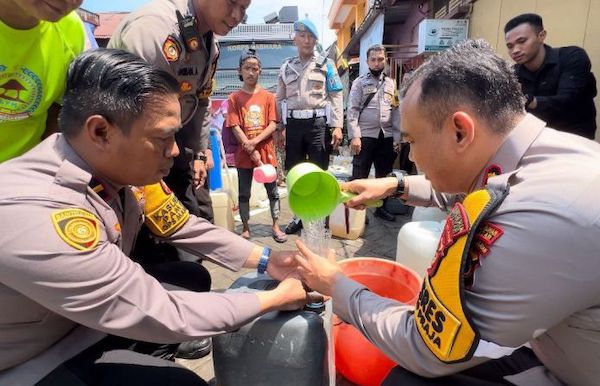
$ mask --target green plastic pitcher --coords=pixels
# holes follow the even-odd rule
[[[342,192],[338,182],[334,176],[313,163],[305,162],[293,167],[288,173],[286,179],[288,194],[288,199],[291,210],[299,217],[306,221],[314,221],[325,217],[331,214],[339,204],[349,200],[356,195],[348,192]],[[367,202],[367,206],[374,207],[380,207],[383,203],[382,199],[371,202]]]

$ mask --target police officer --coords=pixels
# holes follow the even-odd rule
[[[375,166],[375,177],[384,177],[391,173],[396,155],[394,148],[395,144],[399,147],[400,137],[399,103],[394,79],[387,76],[384,72],[386,61],[385,48],[379,44],[375,44],[367,49],[367,63],[369,68],[368,72],[360,76],[353,82],[348,103],[347,125],[351,148],[354,155],[353,160],[352,179],[367,178],[373,162]],[[385,209],[385,205],[375,209],[374,215],[388,221],[395,221],[395,216]]]
[[[0,165],[0,232],[2,255],[0,262],[0,385],[25,384],[58,385],[76,384],[95,385],[207,385],[196,374],[173,363],[143,354],[159,343],[172,343],[231,331],[266,311],[297,308],[309,300],[299,280],[285,277],[294,269],[293,252],[272,252],[191,214],[162,182],[179,150],[174,135],[181,126],[178,82],[169,74],[149,64],[133,54],[118,50],[97,50],[83,53],[71,64],[60,120],[61,134],[53,135],[26,154]],[[272,291],[241,294],[204,293],[165,288],[128,257],[142,221],[159,238],[233,271],[253,267],[283,281]],[[130,186],[144,186],[135,190]]]
[[[357,208],[367,199],[396,195],[413,205],[439,205],[450,209],[438,247],[415,306],[380,297],[343,275],[335,264],[304,250],[303,276],[308,286],[324,294],[332,294],[335,313],[356,327],[401,367],[395,368],[383,385],[501,385],[596,385],[600,376],[600,274],[598,258],[600,226],[600,145],[593,141],[546,127],[546,123],[524,112],[524,99],[511,66],[496,55],[488,43],[480,40],[461,42],[422,65],[406,84],[401,108],[402,134],[411,147],[411,158],[425,175],[352,181],[341,187],[360,194],[348,204]]]
[[[333,62],[322,53],[315,55],[315,49],[318,34],[315,26],[308,18],[294,23],[294,43],[298,49],[298,56],[286,60],[280,70],[276,95],[278,111],[285,126],[286,170],[307,159],[326,170],[329,164],[329,157],[332,147],[336,148],[341,142],[343,121],[343,102],[342,85]],[[289,234],[298,232],[302,227],[301,221],[295,217],[287,226],[285,232]]]
[[[213,222],[213,211],[208,186],[206,166],[212,159],[208,138],[211,119],[209,97],[212,91],[214,75],[220,50],[213,34],[225,35],[242,20],[250,0],[241,0],[234,3],[226,0],[211,1],[205,0],[155,0],[131,13],[124,19],[114,33],[108,46],[127,50],[171,73],[179,81],[183,128],[177,134],[177,141],[181,151],[165,181],[190,212]],[[154,275],[157,264],[178,259],[178,251],[169,245],[156,243],[150,233],[145,228],[138,238],[132,256]],[[205,340],[182,345],[179,356],[188,359],[197,358],[208,353],[210,348],[210,340]]]
[[[165,180],[188,209],[193,213],[212,221],[213,213],[206,180],[206,162],[211,153],[208,147],[208,139],[211,118],[209,97],[213,87],[213,79],[220,50],[213,34],[225,35],[242,21],[251,0],[241,0],[234,2],[222,0],[155,0],[126,16],[113,34],[108,46],[112,48],[120,48],[134,53],[174,75],[178,80],[180,87],[183,129],[178,133],[177,140],[182,151],[176,159],[171,173]],[[190,163],[193,163],[193,174],[190,168]]]

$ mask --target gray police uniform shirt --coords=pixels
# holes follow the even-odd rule
[[[348,135],[349,139],[365,137],[378,138],[382,130],[385,138],[393,137],[394,143],[400,142],[400,115],[395,82],[393,78],[385,76],[382,83],[380,83],[383,76],[375,77],[369,72],[354,79],[349,96],[347,115],[347,121]],[[361,113],[360,112],[370,94],[375,94]]]
[[[4,370],[23,363],[41,354],[60,341],[79,325],[106,333],[149,342],[174,343],[230,331],[257,316],[261,310],[257,294],[200,293],[180,290],[169,291],[127,256],[144,219],[142,209],[130,187],[124,187],[125,204],[123,209],[118,194],[109,186],[105,185],[107,197],[106,202],[89,186],[92,176],[90,168],[75,152],[62,135],[56,133],[23,156],[0,165],[0,229],[0,244],[3,248],[0,263],[0,379]],[[255,245],[228,231],[192,215],[184,226],[166,240],[176,247],[235,271],[241,268]],[[99,220],[98,245],[90,250],[80,250],[73,247],[58,235],[51,217],[54,211],[76,207],[88,211]],[[52,359],[55,366],[67,359],[64,352]],[[85,345],[77,350],[71,349],[71,356],[84,349]]]
[[[474,284],[465,293],[465,302],[469,315],[482,336],[472,359],[464,363],[446,364],[440,361],[428,350],[417,330],[412,307],[364,291],[360,284],[345,278],[338,283],[333,294],[335,312],[358,328],[399,365],[415,373],[429,377],[452,374],[493,358],[501,357],[528,343],[545,366],[510,379],[512,383],[527,385],[550,385],[563,383],[575,385],[597,385],[600,378],[600,204],[600,145],[593,141],[544,127],[546,123],[528,114],[513,130],[488,165],[498,165],[503,174],[490,178],[488,184],[509,185],[509,194],[487,220],[502,228],[504,233],[495,243],[474,274]],[[437,194],[423,176],[409,177],[409,204],[427,206],[437,204],[441,207],[449,206],[460,197]],[[480,175],[478,187],[483,187],[486,175],[485,171]]]
[[[343,128],[343,94],[342,90],[338,91],[328,92],[326,78],[328,64],[332,65],[337,77],[337,71],[333,62],[329,58],[323,66],[319,67],[316,60],[317,58],[314,56],[304,64],[299,57],[294,57],[287,60],[282,66],[278,75],[278,82],[276,94],[277,108],[278,116],[281,116],[281,101],[287,100],[287,110],[324,109],[328,103],[331,110],[331,114],[329,126],[337,128]]]
[[[114,32],[108,44],[108,48],[119,48],[136,54],[149,62],[171,73],[180,83],[180,101],[182,109],[182,119],[185,129],[182,133],[185,137],[183,145],[197,153],[207,148],[211,120],[209,96],[212,90],[212,84],[219,53],[218,44],[211,33],[207,40],[199,35],[198,50],[189,52],[181,35],[176,15],[176,9],[184,16],[189,15],[196,17],[192,0],[154,0],[126,16]]]

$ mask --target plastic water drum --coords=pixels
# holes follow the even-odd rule
[[[439,239],[444,226],[445,221],[415,221],[407,223],[401,228],[398,234],[397,242],[396,261],[411,268],[420,275],[424,276],[434,257],[438,244]]]
[[[213,338],[213,360],[217,385],[232,386],[267,385],[306,386],[335,386],[335,372],[330,337],[332,306],[328,301],[323,308],[307,310],[269,312],[253,320],[236,330]],[[266,275],[259,275],[255,273],[249,273],[236,280],[226,292],[231,293],[264,291],[274,288],[278,283]]]
[[[329,225],[332,235],[338,237],[345,239],[354,240],[361,236],[363,233],[365,228],[366,210],[359,210],[348,208],[346,208],[344,204],[339,204],[331,215],[329,221]],[[349,216],[346,219],[346,210]]]
[[[233,231],[235,226],[233,214],[232,202],[227,192],[210,192],[214,217],[214,224],[223,228]]]
[[[378,386],[396,364],[370,342],[353,326],[343,322],[334,315],[333,335],[335,350],[335,361],[338,372],[346,378],[356,384],[362,386]],[[414,304],[420,291],[421,279],[413,270],[395,262],[378,258],[353,258],[340,261],[342,272],[352,279],[366,286],[369,290],[378,295],[409,304]]]
[[[249,203],[251,208],[264,207],[269,207],[268,198],[267,192],[263,184],[258,182],[252,178],[251,183],[251,195]]]
[[[415,207],[413,211],[411,221],[433,221],[438,222],[446,219],[448,213],[442,210],[437,207]]]
[[[220,136],[217,129],[211,127],[210,132],[210,140],[214,165],[214,166],[209,172],[209,186],[210,190],[215,190],[219,189],[223,187],[221,172],[221,157],[220,148],[221,150],[220,141]]]
[[[238,189],[238,174],[236,168],[223,168],[222,171],[223,191],[229,194],[235,208],[237,208],[238,204],[238,198],[239,194]]]

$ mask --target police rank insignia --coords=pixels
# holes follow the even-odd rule
[[[486,221],[480,225],[471,244],[468,258],[465,259],[465,266],[463,270],[464,274],[464,281],[466,288],[471,288],[473,284],[475,270],[481,266],[481,259],[490,253],[490,248],[504,233],[503,228],[495,224]]]
[[[55,228],[60,238],[64,240],[69,245],[79,250],[85,251],[94,249],[98,243],[99,237],[99,221],[97,217],[91,213],[85,210],[77,208],[70,208],[53,212],[51,217]]]
[[[502,170],[500,166],[496,164],[491,164],[493,165],[488,166],[485,171],[482,183],[484,186],[487,185],[488,179],[502,174]]]
[[[163,44],[162,50],[165,57],[169,62],[174,62],[178,60],[181,52],[181,48],[179,44],[176,39],[171,36],[169,36]]]

